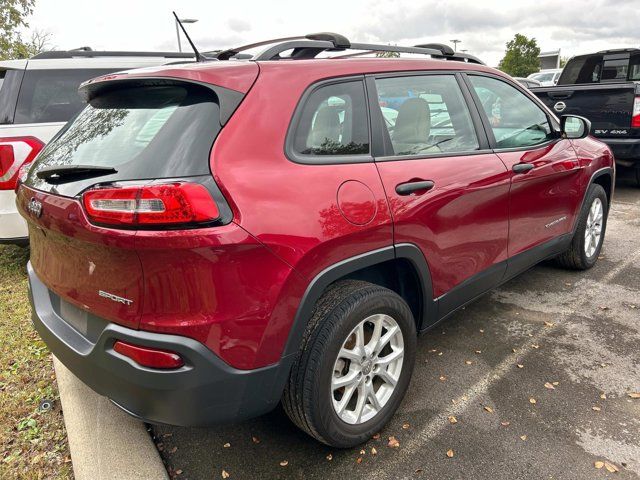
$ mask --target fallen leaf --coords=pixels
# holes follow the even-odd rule
[[[221,475],[223,479],[227,479],[231,476],[230,475],[227,471],[223,470],[222,471]]]
[[[538,349],[541,347],[537,344],[532,344],[532,348],[537,349]]]
[[[606,363],[602,363],[599,365],[603,368],[607,366]]]
[[[258,437],[252,436],[252,439],[253,443],[258,444],[260,443],[260,439]]]
[[[515,353],[518,351],[514,348],[512,348],[512,352]]]
[[[603,394],[600,394],[600,398],[603,399],[607,399],[607,397],[605,393],[601,393]]]
[[[433,349],[429,350],[430,353],[434,353],[437,352],[437,349]]]
[[[470,365],[473,363],[473,362],[469,360],[465,360],[465,364]]]
[[[358,457],[356,461],[357,464],[361,464],[363,460],[362,457]]]
[[[547,327],[551,327],[554,326],[554,323],[546,321],[544,321],[544,325]]]
[[[552,383],[554,386],[558,386],[560,382],[556,381],[557,382],[552,382]]]
[[[567,286],[572,286],[572,284],[567,282],[567,283],[564,284]]]
[[[377,455],[377,451],[374,446],[373,448],[372,446],[371,451],[371,455]]]
[[[488,406],[484,406],[484,410],[488,412],[489,413],[493,413],[493,409],[492,408]]]
[[[449,458],[453,458],[455,454],[453,450],[451,449],[450,449],[446,452],[446,456]]]
[[[179,469],[175,471],[176,476],[177,475],[180,475],[184,472],[180,469]]]
[[[376,440],[380,439],[381,435],[380,433],[377,433],[373,435],[372,439]]]
[[[440,381],[444,381],[446,380],[446,376],[443,375],[442,374],[439,378]]]
[[[333,457],[332,458],[332,454],[328,454],[326,457],[326,458],[328,461],[332,461]]]
[[[360,455],[365,455],[366,453],[367,452],[363,449],[360,450]]]
[[[529,400],[530,403],[532,404],[536,404],[537,402],[535,398],[531,397]]]
[[[603,310],[608,310],[611,309],[607,306],[600,306],[600,309]]]
[[[524,365],[522,364],[517,364],[517,367],[520,369],[524,368]]]
[[[640,397],[640,392],[631,392],[633,393],[629,393],[628,396],[633,399],[639,399]]]
[[[231,446],[231,444],[227,442],[227,444],[226,442],[223,446],[223,448],[230,448]]]
[[[458,422],[455,416],[449,416],[448,419],[451,424],[455,424],[458,423]]]
[[[438,356],[442,356],[443,354],[443,352],[439,352],[438,355]]]
[[[480,329],[479,331],[480,333],[484,333],[486,331],[484,329]]]
[[[397,448],[400,446],[399,442],[394,436],[390,436],[388,440],[388,447],[393,448]]]
[[[476,354],[480,354],[483,352],[480,350],[476,350],[475,352]]]
[[[402,425],[402,429],[406,430],[410,428],[410,424],[409,423],[405,423]]]
[[[288,465],[288,461],[286,460],[284,460],[280,462],[280,466],[284,467]]]
[[[593,406],[592,409],[594,411],[599,411],[597,412],[601,411],[601,407],[597,406]]]
[[[172,433],[165,433],[161,436],[164,438],[167,438],[172,436],[174,434]]]
[[[502,424],[501,425],[506,427],[510,425],[510,422],[508,421],[504,421],[500,423]]]
[[[604,464],[604,466],[609,473],[614,473],[619,472],[619,468],[615,465],[609,462],[605,461]]]
[[[602,469],[604,466],[604,462],[602,461],[595,461],[594,464],[595,468],[598,469]]]
[[[554,389],[555,389],[554,385],[548,382],[547,382],[544,384],[545,388],[553,390]]]
[[[421,468],[417,469],[416,469],[414,473],[417,474],[419,474],[423,472],[423,469],[419,469]]]
[[[520,439],[524,441],[526,441],[527,437],[527,435],[523,435],[519,437],[521,438]]]

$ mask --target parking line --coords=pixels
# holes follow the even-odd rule
[[[448,416],[460,416],[470,405],[478,403],[481,397],[487,393],[489,389],[496,381],[500,380],[519,363],[518,360],[528,353],[521,346],[516,352],[509,355],[496,367],[455,400],[449,408],[433,417],[425,427],[404,443],[404,447],[383,467],[371,472],[372,477],[385,478],[385,474],[391,469],[397,473],[396,464],[406,462],[409,456],[415,459],[415,452],[431,439],[441,433],[449,425]],[[598,283],[607,283],[640,257],[640,250],[637,250],[626,259],[608,272]],[[537,344],[555,330],[557,323],[550,327],[545,327],[537,334],[532,337],[527,337],[527,343]],[[589,300],[583,300],[570,312],[562,317],[569,318],[579,310]]]

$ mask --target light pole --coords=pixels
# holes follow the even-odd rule
[[[179,25],[177,20],[175,20],[176,33],[177,37],[178,46],[179,52],[182,52],[181,45],[180,34],[180,30]],[[180,21],[183,24],[190,24],[195,23],[199,20],[197,19],[185,18],[181,18]]]
[[[454,45],[454,51],[457,51],[457,44],[462,42],[463,41],[456,39],[450,40]]]

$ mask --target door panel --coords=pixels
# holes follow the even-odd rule
[[[515,164],[526,163],[533,164],[534,168],[526,173],[512,173],[512,181],[510,203],[509,256],[513,256],[560,235],[570,232],[580,201],[580,171],[575,152],[569,140],[560,140],[555,143],[527,151],[497,153],[511,172]]]
[[[394,244],[411,243],[419,247],[425,256],[431,273],[434,298],[438,298],[439,317],[499,283],[506,269],[510,173],[497,155],[486,150],[487,144],[477,113],[466,106],[469,99],[452,74],[427,74],[378,78],[367,85],[371,96],[372,130],[380,132],[383,155],[377,155],[376,162],[386,193],[394,222]],[[429,318],[424,327],[438,319]]]

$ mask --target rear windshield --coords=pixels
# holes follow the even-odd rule
[[[55,186],[55,190],[62,195],[73,196],[92,184],[108,181],[138,180],[203,175],[209,173],[209,152],[220,128],[220,114],[217,99],[213,92],[203,87],[195,86],[156,86],[130,88],[115,90],[92,99],[89,105],[54,138],[37,158],[27,180],[28,185],[45,190],[52,190],[49,184],[35,175],[42,167],[69,165],[83,165],[113,167],[117,173],[99,177],[71,182],[65,182]]]
[[[21,86],[16,109],[14,123],[32,123],[65,122],[69,120],[86,105],[78,93],[78,88],[81,83],[89,79],[112,72],[114,69],[68,69],[66,70],[27,70],[24,75],[24,79]]]

